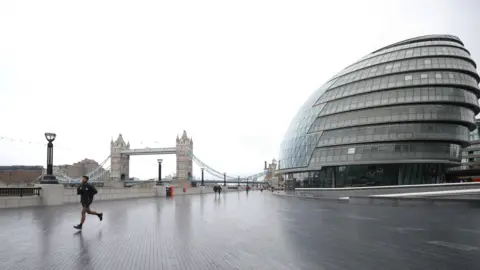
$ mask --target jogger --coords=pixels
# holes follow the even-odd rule
[[[78,229],[82,229],[82,226],[85,221],[86,217],[86,214],[95,215],[102,221],[103,219],[103,213],[99,213],[90,209],[90,206],[93,201],[94,196],[98,192],[94,186],[88,183],[89,179],[87,175],[82,177],[82,182],[78,188],[77,189],[77,194],[81,196],[81,206],[82,204],[81,220],[79,225],[74,226],[74,228]]]

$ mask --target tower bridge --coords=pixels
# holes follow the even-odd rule
[[[125,143],[123,136],[119,134],[118,138],[110,143],[111,147],[111,151],[110,155],[111,161],[111,171],[110,180],[114,183],[119,183],[117,182],[128,180],[129,178],[130,156],[137,155],[176,155],[176,184],[183,185],[187,184],[187,182],[191,180],[193,166],[193,162],[191,152],[193,155],[193,140],[187,136],[186,130],[185,132],[184,130],[182,136],[176,138],[176,147],[156,148],[151,148],[131,149],[129,142]]]

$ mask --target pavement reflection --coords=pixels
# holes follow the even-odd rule
[[[80,218],[80,209],[78,205],[0,210],[0,269],[200,269],[370,269],[477,269],[480,262],[480,211],[475,209],[400,207],[357,205],[279,197],[267,191],[262,192],[254,190],[248,193],[244,191],[162,198],[151,198],[101,202],[95,202],[91,207],[105,212],[105,219],[101,223],[96,217],[88,216],[82,232],[78,233],[72,227]]]

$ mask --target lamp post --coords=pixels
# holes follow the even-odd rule
[[[54,133],[45,133],[45,138],[46,138],[48,142],[47,147],[47,171],[40,183],[43,184],[59,184],[58,180],[56,178],[53,174],[53,142],[56,138],[56,134]]]
[[[162,184],[162,165],[163,159],[159,159],[157,160],[159,165],[158,168],[158,179],[157,186],[163,185]]]
[[[204,186],[204,169],[202,166],[201,171],[201,186]]]
[[[226,173],[224,173],[224,186],[226,186]]]

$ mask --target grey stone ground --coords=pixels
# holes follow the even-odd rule
[[[274,196],[271,192],[252,191],[248,195],[244,192],[226,193],[219,196],[212,194],[176,197],[172,199],[158,198],[97,202],[91,207],[105,212],[105,219],[102,223],[95,216],[88,216],[82,233],[78,233],[72,226],[78,223],[80,209],[78,205],[0,210],[0,269],[49,269],[126,269],[262,269],[315,269],[389,270],[394,269],[451,269],[456,270],[480,269],[480,210],[466,208],[457,210],[449,208],[401,207],[357,205]]]

